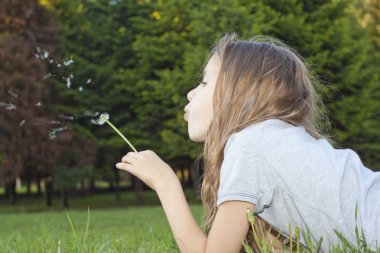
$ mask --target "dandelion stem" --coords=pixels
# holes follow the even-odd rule
[[[115,130],[129,145],[136,153],[138,152],[128,140],[113,124],[108,120],[105,119],[105,122]]]

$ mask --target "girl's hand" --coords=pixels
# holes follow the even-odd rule
[[[137,177],[155,191],[159,188],[178,179],[176,175],[170,166],[161,159],[155,152],[148,150],[135,153],[137,152],[129,152],[122,158],[122,162],[116,164],[116,168],[127,171]]]

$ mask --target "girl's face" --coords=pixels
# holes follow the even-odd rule
[[[212,121],[213,117],[213,95],[216,83],[220,68],[220,61],[218,57],[212,56],[205,68],[204,73],[203,79],[198,86],[189,92],[187,96],[189,103],[184,109],[185,113],[184,118],[188,123],[188,133],[191,140],[195,142],[204,142],[206,138],[207,131]]]

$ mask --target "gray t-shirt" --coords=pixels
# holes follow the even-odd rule
[[[237,200],[249,202],[256,205],[255,213],[284,235],[289,237],[289,223],[293,229],[293,238],[295,238],[294,228],[298,227],[304,232],[308,227],[315,245],[323,236],[322,252],[328,252],[329,244],[336,245],[343,245],[333,230],[341,232],[349,242],[356,246],[355,227],[355,206],[357,201],[358,212],[357,223],[360,235],[363,228],[366,241],[370,248],[375,249],[375,239],[380,247],[380,172],[375,172],[365,167],[356,153],[350,149],[335,149],[324,139],[317,140],[305,131],[304,127],[296,126],[278,119],[270,119],[252,125],[230,136],[224,150],[224,160],[221,167],[220,184],[218,191],[217,206],[226,201]],[[306,244],[301,232],[301,244]]]

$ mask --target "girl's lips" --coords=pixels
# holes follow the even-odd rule
[[[189,114],[187,111],[184,115],[184,119],[187,123],[189,115]]]

